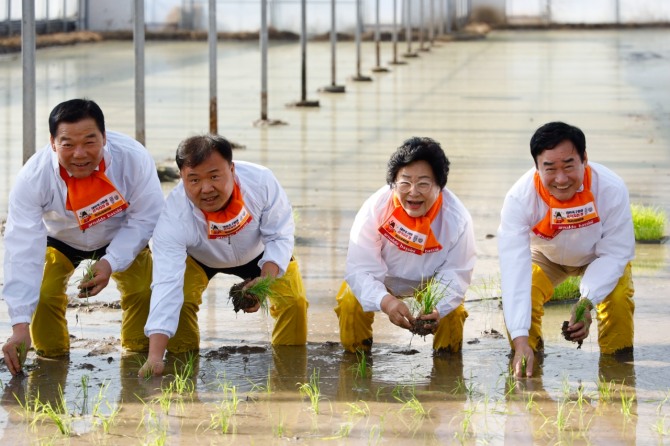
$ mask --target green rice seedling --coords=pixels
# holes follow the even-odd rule
[[[272,427],[273,435],[278,438],[282,438],[285,435],[286,431],[285,422],[285,418],[280,411],[279,416],[279,421]]]
[[[356,356],[357,360],[356,364],[351,367],[354,371],[356,378],[360,378],[365,379],[369,377],[369,366],[367,357],[367,353],[361,349],[356,350]]]
[[[93,407],[91,415],[95,420],[96,425],[101,425],[105,434],[109,433],[109,429],[117,423],[117,418],[121,409],[119,405],[112,406],[106,399],[105,396],[111,381],[105,380],[100,386]],[[106,413],[101,408],[103,402],[107,409]]]
[[[567,279],[554,288],[554,293],[551,298],[551,301],[556,301],[560,302],[565,301],[579,299],[581,295],[579,287],[581,282],[581,277],[577,276],[569,276]]]
[[[662,418],[657,419],[655,423],[652,426],[652,431],[656,432],[659,436],[663,437],[664,436],[670,435],[670,426],[667,426],[665,421],[667,417],[663,416]]]
[[[632,407],[634,402],[636,398],[635,393],[632,393],[629,397],[623,389],[620,393],[622,408],[621,406],[621,411],[627,421],[632,415]]]
[[[81,412],[82,415],[88,413],[88,400],[89,380],[89,376],[86,374],[82,375],[80,380],[81,386],[81,391],[83,400]]]
[[[663,238],[668,215],[660,208],[655,206],[648,206],[632,204],[631,209],[634,229],[635,239],[639,241],[646,241],[659,240]]]
[[[428,416],[430,411],[425,408],[415,395],[412,395],[408,400],[404,400],[399,398],[395,398],[399,401],[403,403],[403,405],[399,412],[410,411],[415,418],[424,418]]]
[[[13,393],[13,395],[21,409],[20,413],[23,418],[30,421],[31,428],[35,428],[37,422],[42,419],[43,414],[42,409],[42,403],[39,398],[39,389],[37,389],[37,394],[33,397],[26,395],[25,397],[25,401],[22,402],[16,394],[17,393]]]
[[[667,403],[670,398],[670,391],[668,391],[665,397],[659,404],[657,407],[656,412],[659,415],[661,415],[663,407],[664,407],[665,403]]]
[[[353,424],[350,422],[346,422],[341,424],[340,425],[338,430],[334,435],[334,439],[343,438],[348,438],[353,427]]]
[[[178,395],[182,395],[187,394],[192,395],[195,390],[195,384],[192,379],[195,369],[196,354],[189,352],[185,361],[177,361],[174,365],[174,389]]]
[[[23,371],[23,367],[27,358],[27,346],[25,342],[21,342],[20,344],[16,346],[17,353],[19,361],[19,373],[24,373]]]
[[[425,285],[415,290],[414,295],[414,299],[411,303],[412,311],[416,318],[413,328],[409,331],[420,336],[426,336],[433,333],[432,328],[434,321],[430,320],[427,321],[418,319],[419,316],[431,314],[435,309],[438,303],[448,295],[448,286],[444,286],[437,278],[431,277]]]
[[[599,395],[600,402],[608,402],[612,401],[612,396],[615,388],[615,384],[613,380],[607,382],[601,375],[596,382]]]
[[[348,402],[347,405],[348,409],[344,413],[349,416],[350,419],[356,417],[368,417],[370,414],[370,409],[368,405],[365,401],[361,400],[357,403]]]
[[[64,436],[70,436],[72,431],[72,419],[67,412],[63,413],[58,405],[54,408],[49,401],[42,406],[42,410],[45,416],[51,420],[56,425],[60,432]]]
[[[481,278],[478,284],[471,286],[471,288],[480,300],[500,299],[502,295],[501,286],[501,282],[500,273],[495,276],[489,276],[485,278]]]
[[[522,376],[525,377],[527,372],[527,359],[525,355],[523,356],[522,357],[521,365],[522,367]]]
[[[82,283],[87,282],[91,280],[95,277],[95,272],[93,268],[98,259],[93,258],[86,261],[84,267],[83,273],[81,278],[76,281],[76,283]],[[78,298],[88,299],[90,296],[90,288],[82,288],[79,292]],[[88,301],[84,301],[87,303]]]
[[[370,445],[375,445],[380,444],[383,431],[381,427],[377,425],[373,425],[370,430],[368,437],[368,441],[367,444]]]
[[[594,307],[592,303],[588,298],[584,297],[579,300],[573,307],[574,317],[574,323],[582,322],[586,322],[586,316],[590,311]],[[572,333],[568,332],[569,321],[564,321],[562,327],[562,332],[566,340],[573,342],[570,334]],[[577,341],[578,347],[576,348],[580,349],[584,341],[582,340]]]
[[[236,403],[232,403],[228,400],[225,397],[219,404],[215,413],[210,415],[210,420],[209,429],[213,430],[217,430],[224,434],[230,433],[234,433],[236,428],[233,422],[233,418],[236,413]],[[235,389],[234,385],[232,389]]]
[[[557,402],[557,410],[555,424],[556,428],[560,431],[565,431],[568,426],[569,418],[572,410],[568,410],[568,406],[566,402],[562,400]]]
[[[298,388],[301,396],[303,397],[307,396],[309,398],[313,412],[318,415],[319,411],[319,404],[322,397],[321,395],[319,378],[320,378],[320,369],[314,369],[310,377],[309,383],[298,383]]]
[[[236,313],[242,310],[254,307],[258,302],[263,311],[267,314],[269,310],[269,298],[273,296],[272,287],[276,279],[270,276],[266,276],[260,278],[251,286],[243,290],[248,281],[238,283],[232,286],[229,292],[230,299],[233,304],[233,308]]]
[[[534,399],[537,394],[534,392],[529,392],[528,394],[527,392],[526,404],[525,406],[526,410],[530,412],[533,409],[538,406],[537,402],[534,401]]]

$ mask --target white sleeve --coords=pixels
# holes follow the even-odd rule
[[[23,175],[18,174],[17,181],[9,195],[8,217],[6,224],[4,239],[5,248],[4,263],[4,285],[2,293],[8,307],[11,324],[30,323],[38,302],[43,275],[47,242],[47,230],[43,221],[43,209],[41,203],[45,198],[40,195],[47,186],[43,184],[33,184]]]
[[[187,254],[187,229],[182,227],[177,221],[178,217],[171,219],[166,210],[159,219],[154,232],[152,241],[153,271],[152,294],[149,315],[145,327],[145,334],[148,338],[151,334],[160,333],[172,337],[176,332],[178,326],[180,313],[184,300],[183,288]]]
[[[346,264],[345,280],[365,311],[380,311],[380,304],[382,299],[388,292],[383,282],[388,270],[381,254],[382,242],[382,237],[378,230],[379,223],[373,211],[375,204],[374,199],[376,195],[366,201],[357,214],[351,229]]]
[[[610,294],[623,274],[626,265],[635,257],[635,239],[632,218],[627,189],[622,186],[618,191],[618,196],[608,197],[607,202],[612,204],[612,208],[607,210],[601,217],[603,232],[602,238],[596,244],[596,259],[587,266],[580,285],[581,296],[587,296],[594,305],[602,302],[606,296]]]
[[[259,268],[263,267],[264,263],[271,261],[279,266],[279,278],[285,273],[293,253],[294,245],[294,235],[295,225],[291,206],[285,192],[272,173],[268,171],[267,195],[263,197],[265,201],[259,226],[264,247],[264,253],[262,258],[259,262]]]
[[[503,309],[505,323],[512,339],[521,336],[528,336],[531,322],[531,294],[532,264],[530,248],[530,225],[526,211],[527,207],[518,202],[516,198],[508,194],[505,199],[501,213],[501,222],[497,233],[501,278]]]
[[[129,267],[140,251],[146,247],[163,208],[164,198],[156,170],[155,164],[147,152],[141,157],[136,157],[135,162],[142,163],[131,167],[136,171],[138,179],[132,190],[124,197],[129,204],[127,211],[127,218],[109,245],[103,258],[109,262],[114,272],[123,271]]]

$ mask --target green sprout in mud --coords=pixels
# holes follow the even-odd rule
[[[344,412],[351,418],[356,417],[365,417],[370,416],[370,409],[368,405],[365,401],[361,400],[360,399],[359,403],[348,402],[347,405],[348,409]]]
[[[93,406],[92,415],[95,425],[101,425],[105,434],[108,434],[112,426],[114,426],[118,421],[118,416],[121,409],[119,405],[112,406],[105,397],[106,392],[108,389],[110,382],[106,380],[100,385],[96,399]],[[102,410],[103,402],[107,410],[106,411]]]
[[[563,301],[579,299],[581,295],[579,287],[580,287],[581,279],[579,276],[569,276],[568,278],[554,288],[554,293],[551,298],[551,301],[556,301],[561,302]]]
[[[195,385],[192,379],[195,372],[195,364],[197,356],[194,352],[189,352],[186,358],[186,361],[177,361],[174,365],[174,389],[178,395],[182,395],[187,394],[192,395],[195,390]]]
[[[662,437],[665,436],[670,435],[670,426],[666,426],[666,417],[664,416],[661,418],[657,419],[655,423],[652,426],[652,430]]]
[[[607,381],[601,375],[597,381],[596,385],[598,390],[600,401],[605,402],[612,402],[612,396],[614,392],[616,385],[613,380]]]
[[[369,377],[369,367],[367,355],[367,352],[359,348],[356,352],[356,356],[357,360],[356,364],[352,366],[356,377],[359,378],[365,379]]]
[[[322,397],[320,389],[320,373],[319,369],[313,369],[312,375],[310,377],[309,383],[297,383],[298,387],[301,397],[308,397],[310,401],[312,410],[315,414],[319,414],[319,404]]]
[[[621,403],[622,404],[621,411],[624,416],[626,420],[630,419],[632,415],[632,407],[634,402],[636,398],[635,393],[632,393],[629,397],[626,392],[622,389],[620,393]]]
[[[635,240],[642,241],[652,241],[663,239],[667,218],[666,213],[658,207],[654,206],[648,206],[632,204],[631,209],[635,236]]]
[[[217,405],[214,413],[210,415],[210,421],[207,429],[219,431],[224,434],[231,433],[235,433],[236,429],[234,422],[234,418],[237,413],[240,400],[237,394],[237,387],[224,378],[219,383],[218,387],[222,393],[222,401]]]
[[[16,346],[16,349],[19,361],[19,370],[23,372],[23,367],[27,358],[27,347],[26,343],[22,341],[19,345]]]

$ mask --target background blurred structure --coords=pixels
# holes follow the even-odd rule
[[[670,2],[652,0],[410,0],[413,20],[418,24],[421,1],[428,9],[432,1],[435,22],[448,22],[454,29],[464,24],[467,17],[496,26],[595,25],[633,25],[670,23]],[[133,30],[133,0],[98,1],[90,0],[34,0],[38,34],[74,30],[110,31]],[[206,30],[208,25],[208,0],[145,0],[145,17],[147,30]],[[257,31],[260,26],[260,0],[217,0],[217,27],[222,32],[242,32]],[[293,0],[268,0],[268,26],[284,31],[300,33],[300,2]],[[2,0],[0,4],[0,36],[20,33],[22,0]],[[325,33],[330,29],[329,2],[322,0],[307,0],[309,10],[308,31],[311,35]],[[353,32],[355,25],[355,0],[339,0],[337,22],[343,32]],[[393,0],[380,0],[380,22],[386,28],[391,26],[393,18]],[[364,24],[372,24],[375,20],[375,0],[362,0]],[[399,18],[403,16],[401,2],[397,2]]]

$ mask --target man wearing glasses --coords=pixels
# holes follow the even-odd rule
[[[414,137],[404,142],[389,159],[386,177],[387,184],[372,195],[363,205],[356,216],[351,230],[346,265],[345,280],[338,293],[335,311],[339,319],[341,343],[348,352],[370,351],[373,339],[372,326],[375,311],[383,311],[394,325],[413,331],[417,319],[425,321],[427,331],[434,334],[433,349],[435,353],[456,353],[461,351],[464,322],[468,315],[463,304],[465,292],[469,285],[476,258],[473,227],[471,216],[457,197],[446,186],[450,163],[440,145],[429,138]],[[413,315],[403,298],[413,296],[415,291],[424,289],[429,281],[440,297],[435,308],[429,314]]]

